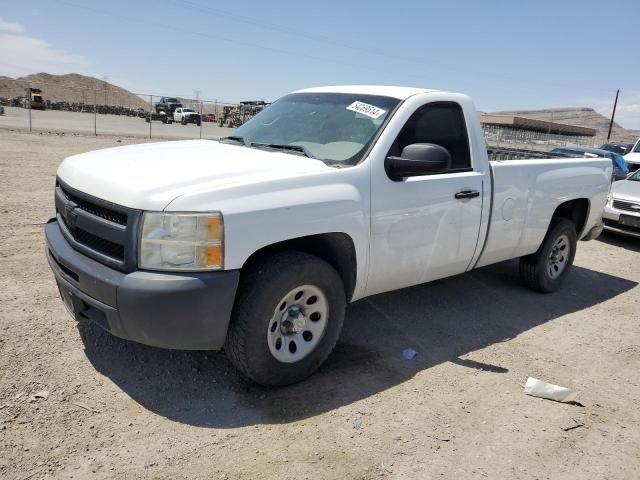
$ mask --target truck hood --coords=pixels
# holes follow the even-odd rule
[[[622,180],[623,181],[614,182],[611,189],[612,196],[617,199],[621,199],[635,201],[637,202],[640,201],[640,181]]]
[[[95,151],[73,156],[64,160],[57,172],[59,178],[73,188],[98,198],[127,207],[146,210],[162,210],[173,200],[186,193],[204,189],[217,190],[241,184],[259,183],[276,179],[284,179],[326,171],[332,169],[321,161],[298,155],[268,151],[208,140],[190,140],[144,144],[119,147]]]

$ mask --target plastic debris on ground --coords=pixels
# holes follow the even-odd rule
[[[568,388],[548,383],[532,377],[528,377],[523,393],[533,396],[565,403],[578,403],[575,402],[578,392]]]
[[[412,360],[417,354],[417,353],[418,352],[411,348],[406,348],[408,349],[403,350],[402,354],[404,358],[408,360]]]

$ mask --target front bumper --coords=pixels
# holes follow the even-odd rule
[[[172,349],[211,350],[220,349],[225,341],[239,279],[239,270],[196,273],[159,273],[143,271],[123,273],[94,260],[73,249],[64,237],[56,220],[52,219],[45,226],[47,249],[46,255],[66,306],[76,320],[89,320],[118,337],[153,346]]]
[[[638,217],[640,223],[640,215],[635,215],[629,212],[616,209],[609,203],[605,207],[603,215],[604,225],[604,230],[633,237],[640,238],[640,227],[633,226],[620,223],[620,215],[625,215]]]

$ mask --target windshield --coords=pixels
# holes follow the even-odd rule
[[[194,112],[194,110],[192,109],[185,108],[181,111],[186,112]]]
[[[640,141],[638,141],[635,146],[633,150],[633,153],[640,153]]]
[[[354,165],[358,162],[366,147],[372,140],[392,111],[400,103],[398,99],[381,96],[339,93],[300,93],[285,96],[258,114],[234,132],[234,137],[241,137],[247,146],[292,146],[303,150],[313,157],[332,164]],[[299,154],[292,148],[284,150],[288,153]]]
[[[627,178],[628,180],[635,181],[640,181],[640,169],[638,170],[636,170],[635,173],[634,173]]]

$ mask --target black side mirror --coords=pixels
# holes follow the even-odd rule
[[[452,159],[448,150],[439,145],[427,143],[418,143],[405,146],[400,157],[390,156],[385,159],[385,171],[392,180],[400,180],[405,177],[426,175],[439,173],[443,173],[451,168]]]

